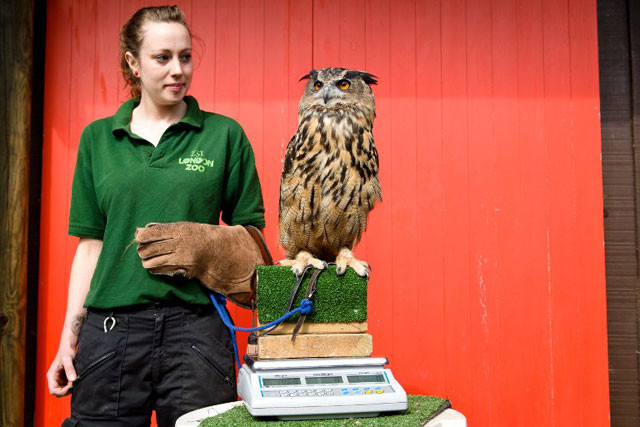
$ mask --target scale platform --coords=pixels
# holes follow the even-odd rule
[[[327,358],[256,361],[245,356],[245,363],[240,370],[238,378],[238,393],[244,401],[248,411],[254,416],[272,416],[283,420],[361,417],[372,417],[384,412],[405,410],[408,406],[407,396],[404,390],[395,379],[390,369],[383,368],[389,361],[384,357],[350,358]]]

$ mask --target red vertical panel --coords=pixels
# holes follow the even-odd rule
[[[263,113],[264,98],[263,96],[264,78],[263,74],[264,64],[264,11],[263,2],[259,0],[244,0],[240,2],[239,49],[239,65],[238,112],[237,119],[242,126],[250,141],[255,155],[258,172],[261,177],[263,171],[264,143],[262,136],[264,128]]]
[[[321,69],[329,67],[340,67],[340,26],[339,11],[345,3],[338,0],[313,0],[313,65],[315,69]]]
[[[65,313],[63,304],[58,303],[66,297],[64,281],[57,278],[68,278],[70,265],[65,264],[66,254],[72,249],[67,247],[69,242],[66,236],[66,214],[60,207],[60,199],[65,202],[70,191],[70,184],[65,173],[60,173],[61,168],[66,172],[67,164],[67,149],[69,138],[69,94],[71,75],[71,45],[72,1],[60,1],[47,6],[47,20],[45,92],[43,134],[43,154],[41,220],[41,238],[39,276],[37,359],[35,424],[42,426],[46,419],[53,418],[59,425],[68,411],[69,398],[57,400],[49,394],[45,375],[57,351]]]
[[[212,22],[216,22],[216,0],[202,2],[202,1],[195,2],[192,7],[191,22],[191,31],[193,36],[192,45],[194,65],[194,73],[189,93],[193,95],[197,98],[200,108],[206,111],[214,112],[214,99],[215,91],[214,87],[215,79],[216,45],[216,33],[211,24]]]
[[[391,187],[392,168],[391,157],[392,148],[390,99],[391,95],[391,68],[390,57],[391,51],[389,14],[390,6],[389,0],[371,0],[366,3],[366,27],[365,51],[366,70],[378,76],[378,83],[373,89],[376,100],[377,117],[373,128],[375,144],[379,154],[379,176],[384,201],[376,206],[369,214],[367,236],[369,246],[376,249],[369,252],[367,259],[373,269],[368,286],[368,318],[369,332],[373,337],[373,350],[375,355],[389,357],[391,366],[395,368],[394,347],[394,338],[391,332],[394,321],[393,311],[388,308],[393,306],[392,264],[390,260],[392,255],[392,229],[391,214],[394,197]]]
[[[394,145],[402,144],[402,149],[393,149],[386,161],[392,163],[393,173],[389,189],[394,195],[391,220],[393,227],[391,244],[392,250],[390,261],[392,264],[393,304],[389,305],[395,316],[393,328],[387,328],[397,342],[410,343],[416,339],[415,332],[418,328],[419,300],[414,296],[422,284],[418,272],[418,244],[415,226],[417,220],[416,191],[416,150],[416,70],[414,60],[409,61],[405,58],[415,58],[416,53],[415,30],[415,1],[411,0],[395,1],[390,13],[391,29],[391,72],[389,76],[392,96],[389,101],[391,105],[391,141]],[[394,373],[404,385],[408,392],[416,392],[420,386],[413,369],[414,353],[407,351],[395,351],[393,363]]]
[[[94,119],[112,115],[118,103],[118,86],[123,84],[119,66],[119,9],[108,2],[97,2],[96,14],[104,24],[95,26],[96,37],[95,48],[95,74],[94,79],[96,86],[94,100]]]
[[[340,26],[339,37],[339,66],[345,68],[360,70],[364,68],[365,56],[365,0],[353,0],[348,2],[340,2],[337,7]]]
[[[288,106],[287,137],[290,138],[296,133],[298,125],[298,105],[308,80],[299,81],[302,76],[308,74],[313,67],[313,0],[299,0],[297,1],[289,2],[289,33],[288,48],[289,64],[287,77],[288,91]],[[273,225],[277,228],[277,223]]]
[[[585,425],[584,413],[579,410],[580,389],[581,364],[576,362],[576,352],[586,335],[580,323],[582,307],[576,304],[581,301],[576,299],[576,265],[574,253],[577,244],[576,213],[575,209],[576,179],[573,141],[571,137],[570,111],[571,89],[568,1],[544,1],[543,17],[545,77],[545,132],[550,206],[548,235],[549,255],[549,284],[551,292],[552,371],[553,389],[553,419],[557,425],[575,424]]]
[[[468,383],[471,376],[470,330],[469,247],[469,235],[468,142],[467,137],[468,127],[466,39],[466,10],[464,1],[447,1],[441,3],[442,35],[442,57],[443,81],[442,110],[443,120],[442,127],[444,142],[443,151],[445,228],[446,237],[442,250],[444,254],[445,306],[445,350],[447,354],[444,367],[448,379],[447,389],[454,404],[464,412],[471,410],[472,401]]]
[[[445,240],[443,205],[443,171],[442,160],[444,142],[442,136],[442,106],[441,21],[441,0],[418,0],[416,6],[416,106],[418,122],[417,127],[417,188],[416,197],[419,214],[417,220],[417,236],[420,247],[419,255],[422,281],[417,290],[417,298],[421,305],[419,320],[422,325],[429,325],[429,339],[419,340],[416,353],[420,355],[421,363],[428,367],[443,367],[445,363],[444,334],[444,262],[442,252],[435,248],[441,248]],[[427,394],[446,396],[446,373],[444,369],[419,369],[414,373]]]
[[[495,329],[493,333],[495,337],[497,356],[493,363],[493,373],[495,377],[491,383],[491,391],[500,393],[501,398],[494,401],[492,408],[492,419],[504,421],[505,425],[517,422],[510,408],[517,403],[521,368],[517,359],[521,353],[518,347],[522,342],[517,325],[512,324],[518,318],[521,302],[516,289],[521,278],[519,264],[520,254],[518,250],[520,246],[517,212],[517,197],[521,190],[518,182],[519,162],[517,146],[514,142],[517,134],[517,92],[518,88],[517,71],[517,29],[516,2],[512,0],[493,0],[492,5],[492,23],[493,53],[492,58],[493,80],[494,137],[496,146],[496,169],[498,181],[497,198],[498,260],[498,281],[495,286],[496,311],[492,317],[495,321]],[[508,351],[504,347],[506,343],[510,343]]]
[[[609,394],[606,329],[606,295],[605,290],[603,212],[599,98],[596,0],[569,0],[569,32],[570,54],[572,143],[576,166],[577,193],[575,197],[576,226],[577,255],[576,264],[580,267],[575,271],[574,304],[581,307],[579,327],[584,331],[583,340],[579,345],[581,350],[590,357],[574,357],[574,363],[579,368],[580,406],[577,410],[584,415],[584,425],[600,426],[608,424]]]
[[[68,143],[69,147],[66,172],[68,182],[72,182],[76,159],[77,149],[82,131],[85,125],[94,120],[94,93],[95,89],[94,80],[96,34],[94,30],[96,23],[96,6],[94,1],[87,4],[75,3],[73,9],[72,40],[71,44],[72,54],[71,60],[73,65],[72,70],[87,70],[87,78],[80,78],[80,71],[76,75],[73,71],[69,89],[70,97],[69,111],[70,115],[70,130]],[[67,212],[70,205],[70,190],[66,188],[67,198],[64,208]],[[82,96],[74,96],[74,94],[82,94]],[[71,238],[75,242],[79,239]]]
[[[520,374],[521,384],[517,402],[512,406],[513,416],[523,417],[538,425],[547,422],[552,403],[551,384],[551,368],[548,355],[551,351],[551,333],[547,309],[549,302],[547,271],[547,248],[546,233],[547,205],[544,139],[544,90],[542,20],[542,1],[518,1],[518,28],[518,134],[520,186],[517,208],[521,236],[520,253],[526,252],[526,256],[520,256],[520,267],[526,274],[520,274],[519,287],[520,300],[518,324],[522,338],[518,356],[520,364],[531,367]],[[537,404],[535,408],[525,402],[536,400]]]
[[[468,158],[469,260],[469,274],[470,334],[471,366],[475,375],[468,386],[475,397],[469,414],[477,425],[491,425],[493,403],[490,395],[485,392],[495,376],[491,361],[498,353],[495,336],[492,332],[496,322],[495,288],[498,278],[498,263],[496,197],[497,184],[496,167],[496,146],[493,138],[492,63],[487,59],[492,57],[492,9],[478,2],[468,2],[466,15],[468,122]]]
[[[288,75],[289,53],[288,42],[290,38],[289,33],[289,18],[288,2],[283,0],[270,2],[265,8],[264,75],[264,119],[265,124],[263,135],[265,149],[263,160],[264,164],[263,183],[263,194],[266,210],[266,222],[271,225],[266,230],[268,244],[272,248],[274,259],[282,259],[284,254],[281,249],[275,247],[278,240],[278,232],[277,227],[278,215],[279,185],[285,150],[292,133],[288,126],[289,114],[297,114],[288,110],[288,83],[284,77]]]
[[[238,2],[221,1],[216,3],[216,18],[215,27],[216,41],[215,53],[214,100],[215,112],[237,119],[238,110],[239,78],[239,55],[240,25],[239,6]]]

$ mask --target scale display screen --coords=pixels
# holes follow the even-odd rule
[[[331,376],[327,377],[305,377],[306,383],[306,384],[310,385],[315,384],[339,384],[343,383],[342,377],[340,376]]]
[[[385,379],[383,375],[359,375],[355,376],[349,375],[347,377],[349,383],[386,383]]]
[[[291,385],[300,385],[302,380],[298,377],[294,377],[292,378],[283,378],[279,379],[267,378],[263,378],[263,385],[266,387],[280,386]]]

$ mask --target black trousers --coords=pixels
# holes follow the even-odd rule
[[[174,426],[178,417],[192,410],[237,399],[233,348],[229,332],[212,306],[184,306],[152,305],[140,308],[105,311],[90,309],[80,333],[75,366],[78,377],[72,390],[71,417],[64,421],[63,426],[149,426],[152,410],[156,411],[158,427]]]

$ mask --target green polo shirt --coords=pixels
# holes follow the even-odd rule
[[[186,96],[188,109],[180,122],[171,125],[162,136],[156,147],[130,131],[130,115],[140,99],[132,99],[123,104],[114,116],[95,121],[86,127],[81,136],[73,182],[69,226],[69,235],[103,240],[103,245],[84,306],[104,309],[156,302],[182,302],[200,304],[210,303],[199,281],[153,275],[143,268],[133,240],[136,228],[152,222],[163,223],[182,221],[218,224],[220,217],[228,225],[252,225],[264,228],[264,208],[252,148],[242,128],[232,119],[216,114],[200,111],[195,98]]]

